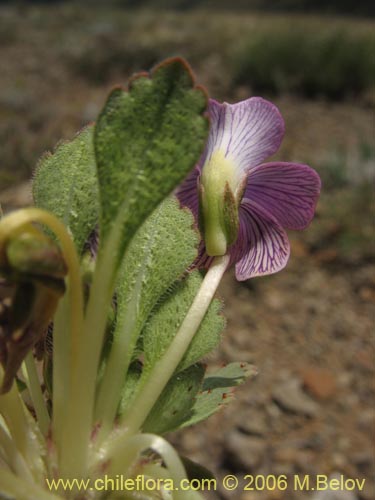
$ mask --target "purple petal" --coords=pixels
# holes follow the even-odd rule
[[[221,104],[214,100],[210,99],[209,104],[209,109],[211,124],[207,146],[205,152],[205,160],[208,161],[216,150],[220,149],[226,157],[230,157],[242,172],[247,172],[276,152],[280,145],[284,134],[284,121],[277,107],[271,103],[259,97],[253,97],[233,105],[226,103]]]
[[[206,248],[203,240],[201,240],[199,246],[198,251],[198,255],[192,266],[192,268],[204,269],[208,269],[212,263],[215,258],[216,257],[209,256],[206,252]]]
[[[238,239],[231,249],[231,261],[236,263],[236,277],[240,282],[256,276],[272,274],[284,268],[289,258],[290,252],[290,245],[286,233],[274,217],[263,208],[253,201],[247,199],[242,201],[240,208],[240,227]]]
[[[193,212],[196,221],[198,221],[199,199],[199,194],[198,185],[199,181],[200,173],[199,167],[195,167],[189,174],[186,179],[182,182],[176,190],[175,194],[182,206],[187,207]]]
[[[318,197],[320,192],[321,182],[317,173],[307,165],[280,162],[276,163],[267,163],[259,166],[252,170],[247,179],[247,186],[243,197],[253,201],[274,216],[283,227],[296,230],[305,228],[311,221],[313,217]]]

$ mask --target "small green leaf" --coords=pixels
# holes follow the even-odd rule
[[[102,237],[106,239],[113,224],[120,212],[123,234],[120,256],[135,232],[145,219],[154,209],[184,178],[197,162],[203,149],[208,132],[208,120],[202,115],[207,105],[207,98],[205,92],[195,85],[190,69],[182,59],[176,58],[165,61],[159,65],[148,75],[143,73],[138,75],[131,81],[128,93],[119,87],[111,93],[96,125],[95,138],[95,148],[100,188],[101,206],[100,228]]]
[[[213,374],[208,376],[204,379],[202,389],[196,400],[191,416],[180,425],[181,428],[195,424],[206,419],[225,405],[233,398],[233,388],[243,383],[248,378],[253,378],[258,373],[255,367],[246,363],[235,362],[228,365]]]
[[[93,141],[93,127],[91,126],[83,130],[71,141],[60,144],[53,154],[47,154],[42,157],[37,167],[33,182],[33,194],[35,205],[51,212],[63,221],[66,226],[70,229],[78,251],[81,252],[85,242],[97,223],[99,214],[98,205],[98,190]]]
[[[172,377],[165,388],[151,411],[142,428],[144,432],[151,432],[157,434],[161,434],[172,431],[180,427],[182,423],[192,416],[192,408],[194,404],[196,396],[201,386],[202,380],[204,376],[205,368],[200,364],[196,364],[181,372]]]
[[[154,310],[143,331],[143,340],[145,359],[145,371],[150,370],[155,363],[161,358],[175,336],[185,317],[201,285],[203,279],[199,271],[193,271],[184,280],[177,282],[164,299]],[[220,340],[221,333],[225,326],[225,320],[221,313],[221,302],[215,299],[211,304],[202,322],[177,370],[180,371],[195,363],[217,346]]]

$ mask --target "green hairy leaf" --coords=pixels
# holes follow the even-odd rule
[[[134,394],[141,376],[142,370],[141,364],[137,361],[134,361],[130,366],[127,375],[125,384],[122,390],[122,394],[118,410],[118,414],[121,415],[126,409],[129,402],[132,398],[133,394]]]
[[[184,280],[177,282],[164,299],[153,312],[143,331],[143,340],[145,359],[145,371],[149,370],[162,356],[172,341],[184,319],[200,287],[203,279],[199,271],[193,271]],[[180,371],[195,363],[215,348],[220,340],[221,333],[225,326],[225,318],[220,314],[222,305],[216,298],[211,304],[199,328],[177,370]]]
[[[131,341],[131,348],[133,348],[139,334],[152,309],[160,298],[172,284],[184,273],[186,269],[194,260],[197,255],[197,247],[199,240],[198,232],[193,228],[194,219],[190,211],[180,208],[175,198],[169,198],[159,206],[143,225],[132,240],[125,255],[119,275],[117,291],[117,324],[114,336],[127,334]]]
[[[100,189],[101,207],[100,226],[102,239],[106,239],[113,224],[119,215],[123,228],[121,254],[137,229],[145,219],[154,209],[184,178],[197,162],[203,149],[208,132],[208,120],[201,114],[206,110],[207,100],[205,92],[195,85],[190,69],[182,59],[177,58],[166,61],[156,67],[149,75],[144,73],[137,75],[130,83],[128,92],[118,87],[111,93],[97,123],[95,133],[95,148]]]
[[[42,157],[37,167],[33,182],[33,197],[36,206],[51,212],[63,221],[66,226],[70,229],[78,251],[81,252],[84,244],[97,222],[99,214],[98,205],[98,190],[93,142],[93,127],[91,126],[83,130],[71,141],[60,144],[53,154],[47,154]]]
[[[204,376],[205,368],[200,364],[196,364],[181,372],[172,377],[157,401],[150,413],[143,426],[143,432],[150,432],[160,434],[172,431],[180,427],[183,422],[192,417],[192,409],[197,394],[201,386],[202,380]]]
[[[213,374],[206,377],[203,382],[202,389],[196,399],[192,412],[191,417],[186,420],[181,424],[181,428],[195,424],[206,419],[225,405],[233,398],[233,389],[241,384],[248,378],[253,378],[257,373],[256,368],[248,363],[243,363],[235,362],[227,365]]]
[[[106,395],[115,387],[122,388],[129,364],[141,352],[142,346],[139,336],[146,321],[156,304],[174,282],[183,275],[186,269],[196,259],[199,234],[193,226],[194,220],[190,211],[180,208],[176,198],[168,198],[159,206],[139,229],[127,248],[120,270],[117,285],[116,299],[117,305],[117,315],[111,350],[106,368],[106,375],[103,383],[100,388],[100,404],[105,406]],[[128,398],[123,399],[119,412],[123,411]]]

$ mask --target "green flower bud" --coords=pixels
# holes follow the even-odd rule
[[[6,248],[6,261],[9,272],[15,273],[21,277],[26,275],[34,279],[46,277],[59,280],[65,276],[67,272],[67,267],[60,250],[56,243],[41,232],[36,229],[32,231],[28,231],[10,238],[7,243]]]
[[[42,340],[44,336],[49,323],[54,315],[58,302],[65,290],[64,278],[67,272],[67,267],[59,247],[56,243],[35,227],[30,225],[25,227],[23,232],[9,230],[3,239],[0,251],[0,272],[6,279],[10,286],[8,296],[3,298],[0,310],[0,362],[4,368],[4,376],[0,393],[4,393],[10,390],[14,379],[25,357],[38,341]]]

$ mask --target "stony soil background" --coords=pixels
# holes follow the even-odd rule
[[[365,491],[326,493],[287,491],[227,492],[220,488],[215,495],[207,493],[207,498],[251,500],[371,500],[375,498],[374,465],[374,333],[375,265],[373,258],[373,194],[369,179],[374,167],[373,117],[371,97],[349,102],[306,101],[292,96],[282,96],[275,100],[286,120],[286,139],[276,158],[305,162],[317,167],[325,184],[314,222],[305,234],[292,234],[292,256],[288,268],[277,275],[240,284],[228,273],[221,287],[228,324],[220,349],[207,361],[209,371],[222,363],[240,360],[251,362],[258,367],[259,375],[237,391],[236,397],[227,408],[204,423],[170,437],[182,453],[212,469],[219,479],[229,473],[242,477],[246,474],[285,474],[291,478],[296,474],[343,474],[349,478],[366,478]],[[233,100],[251,95],[251,88],[232,86],[221,56],[222,44],[233,41],[252,23],[265,22],[255,16],[197,13],[167,13],[159,18],[151,11],[114,13],[89,11],[65,5],[51,9],[7,6],[0,9],[0,55],[1,59],[0,92],[0,199],[4,211],[30,203],[28,178],[40,154],[61,138],[69,138],[84,124],[94,119],[112,84],[125,81],[133,69],[147,69],[156,57],[178,53],[190,56],[199,79],[215,97]],[[202,55],[202,37],[207,37],[210,51]]]

